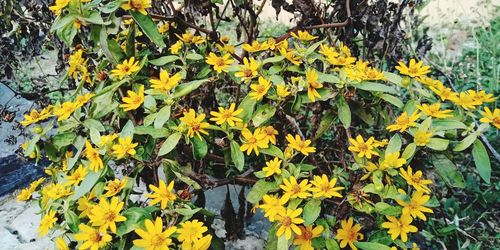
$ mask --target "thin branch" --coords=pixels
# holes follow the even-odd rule
[[[347,15],[347,17],[345,21],[337,23],[333,23],[314,25],[310,26],[302,27],[297,26],[289,30],[288,32],[277,38],[275,38],[276,42],[280,42],[284,40],[285,40],[291,36],[291,34],[296,32],[299,30],[311,30],[325,28],[338,28],[347,26],[350,23],[351,17],[350,0],[346,0],[346,4],[345,7]]]

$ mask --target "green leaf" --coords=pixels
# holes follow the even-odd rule
[[[105,130],[105,129],[101,122],[98,121],[94,119],[89,119],[91,118],[87,119],[83,122],[83,123],[86,128],[91,129],[95,129],[100,132],[104,132]]]
[[[340,121],[341,121],[345,128],[349,128],[351,124],[351,112],[348,103],[347,103],[342,95],[340,95],[337,100],[339,116]]]
[[[64,132],[66,133],[62,133],[56,134],[53,138],[53,143],[59,150],[63,147],[70,145],[74,142],[77,136],[76,133],[72,132]]]
[[[104,22],[99,12],[91,12],[89,16],[85,17],[80,17],[78,18],[88,23],[100,25],[106,25],[111,23],[109,22]]]
[[[122,215],[127,218],[124,222],[120,223],[117,229],[117,235],[121,237],[122,236],[138,228],[140,228],[144,221],[147,219],[153,220],[152,213],[159,209],[156,207],[148,207],[144,208],[138,207],[130,207],[122,212]]]
[[[76,19],[77,17],[74,15],[70,14],[63,17],[62,15],[61,15],[56,18],[53,23],[50,30],[52,32],[56,31],[70,24],[72,25]]]
[[[269,145],[269,147],[267,148],[263,148],[259,149],[259,153],[260,152],[264,154],[273,156],[277,157],[281,159],[284,159],[284,155],[282,151],[277,147],[273,145]]]
[[[326,239],[325,244],[327,250],[340,250],[340,248],[336,240],[332,239]]]
[[[64,219],[66,222],[68,226],[73,233],[77,233],[79,230],[78,225],[80,224],[80,220],[78,215],[74,212],[73,211],[68,209],[65,213],[64,215]]]
[[[461,188],[465,188],[465,183],[463,175],[459,172],[455,164],[444,155],[438,154],[433,154],[431,157],[432,162],[437,172],[447,185],[454,187]]]
[[[136,22],[141,28],[148,38],[153,42],[159,47],[161,48],[166,47],[166,44],[164,43],[162,35],[159,32],[156,25],[153,21],[151,17],[148,15],[144,15],[140,13],[135,11],[130,12],[133,18]]]
[[[171,106],[163,106],[158,112],[156,116],[156,118],[154,122],[154,128],[160,128],[169,120],[171,113]]]
[[[256,110],[252,119],[253,124],[255,127],[259,127],[260,125],[264,123],[272,117],[273,117],[276,111],[276,107],[272,105],[268,104],[264,104],[266,105],[261,105],[257,107],[257,110]]]
[[[489,156],[487,151],[485,147],[482,142],[478,139],[474,142],[473,146],[472,153],[476,168],[478,172],[481,177],[485,182],[490,183],[491,173],[491,165]]]
[[[288,240],[286,239],[284,234],[282,235],[278,238],[277,245],[277,250],[288,250],[289,248]]]
[[[263,60],[262,62],[262,66],[263,66],[268,63],[273,63],[280,62],[285,58],[282,56],[273,56],[275,57],[270,57]]]
[[[168,153],[174,149],[178,143],[181,137],[182,137],[182,133],[178,132],[170,135],[161,146],[158,153],[158,156],[162,156]]]
[[[171,62],[173,62],[180,59],[180,57],[176,55],[168,55],[170,56],[165,56],[149,61],[150,64],[157,66],[162,66]]]
[[[403,158],[408,160],[408,159],[412,158],[415,152],[417,147],[415,143],[411,143],[409,144],[408,144],[403,152],[402,157]]]
[[[453,151],[458,152],[462,151],[466,149],[471,145],[472,145],[477,138],[477,134],[476,133],[472,133],[466,137],[455,146],[455,148],[453,148]]]
[[[318,199],[312,199],[305,204],[302,216],[304,220],[304,225],[310,225],[315,222],[318,217],[319,217],[321,210],[321,201]]]
[[[354,242],[355,246],[361,249],[366,250],[391,250],[391,248],[390,247],[379,243],[369,242]]]
[[[205,58],[201,55],[196,53],[190,53],[186,55],[186,59],[194,61],[202,60]]]
[[[254,184],[250,191],[247,195],[246,200],[252,204],[256,204],[260,201],[261,201],[263,196],[269,192],[278,188],[278,184],[274,182],[267,182],[263,179],[261,179]]]
[[[245,161],[244,153],[240,150],[240,146],[236,141],[232,140],[230,142],[230,148],[231,156],[232,160],[235,165],[235,166],[240,172],[242,171],[244,167]]]
[[[426,145],[427,147],[437,151],[441,151],[446,150],[449,144],[449,140],[438,138],[431,138],[429,143]]]
[[[201,80],[197,80],[181,84],[176,87],[174,92],[172,96],[173,98],[177,98],[182,97],[190,93],[198,88],[204,83],[210,80],[208,79],[203,79]]]
[[[247,95],[241,102],[238,107],[237,109],[243,109],[243,113],[242,111],[237,117],[241,118],[245,123],[249,121],[251,118],[253,114],[256,103],[256,100],[251,98]]]
[[[334,123],[335,119],[334,113],[330,111],[326,111],[322,118],[318,127],[318,129],[315,134],[314,140],[316,140],[322,136],[325,132],[329,130]]]
[[[99,36],[99,46],[106,58],[115,64],[119,61],[118,60],[111,52],[108,41],[108,35],[106,31],[106,28],[100,27]],[[118,82],[115,84],[119,84],[122,82]],[[100,95],[98,94],[96,94],[96,97]],[[115,86],[113,85],[112,85],[108,87]],[[105,90],[104,88],[103,91]]]
[[[206,155],[208,151],[208,149],[207,142],[201,137],[195,136],[196,137],[193,137],[191,141],[193,146],[193,152],[194,158],[198,160],[204,158]]]
[[[153,137],[154,138],[162,138],[166,137],[170,134],[168,129],[166,128],[155,128],[152,126],[138,126],[134,128],[134,134],[141,135],[149,135]]]
[[[108,14],[113,12],[118,9],[121,5],[123,1],[117,0],[113,1],[112,1],[100,8],[101,12]]]
[[[401,212],[401,207],[397,206],[393,206],[384,202],[379,202],[375,204],[375,211],[380,214],[385,215],[395,216],[400,214]]]
[[[120,133],[120,137],[122,138],[131,137],[133,139],[134,130],[134,126],[132,121],[130,119],[124,126],[122,129],[122,131]]]
[[[378,92],[397,93],[396,89],[390,86],[384,84],[372,82],[360,82],[362,83],[352,85],[358,89],[360,89],[372,92]]]
[[[339,80],[338,76],[331,74],[327,74],[320,72],[318,72],[318,81],[321,82],[334,83],[338,83],[340,82],[340,78]]]
[[[383,94],[379,96],[381,97],[380,98],[388,102],[401,109],[402,108],[404,107],[404,103],[398,98],[394,96],[387,94]]]
[[[101,175],[106,168],[102,168],[97,171],[98,172],[91,171],[87,174],[85,178],[78,187],[75,188],[75,191],[73,195],[70,200],[75,201],[79,199],[81,197],[87,194],[94,186],[98,181]]]
[[[78,136],[76,140],[73,144],[77,151],[75,155],[67,160],[67,169],[68,171],[72,169],[75,164],[78,160],[83,149],[85,142],[86,138],[82,137],[83,136]]]
[[[401,85],[402,77],[400,75],[393,73],[387,72],[383,72],[384,76],[386,77],[388,81],[397,85]]]
[[[432,122],[432,127],[434,131],[440,131],[456,129],[467,129],[467,126],[463,123],[459,121],[452,120],[434,119]]]
[[[394,134],[391,138],[386,149],[386,154],[390,153],[399,152],[400,152],[402,144],[402,141],[400,136],[398,135],[400,134]]]

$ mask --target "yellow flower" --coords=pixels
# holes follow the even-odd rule
[[[170,22],[166,21],[164,22],[162,22],[158,24],[158,31],[162,34],[166,33],[170,28]]]
[[[140,85],[139,90],[137,93],[133,91],[127,91],[128,96],[127,97],[123,97],[122,100],[124,103],[119,106],[125,109],[123,110],[126,111],[134,110],[140,107],[144,101],[144,85]]]
[[[428,132],[424,130],[420,130],[420,129],[416,131],[414,137],[414,142],[415,142],[417,146],[425,146],[429,143],[432,136],[432,132]]]
[[[252,53],[257,52],[268,49],[268,45],[265,43],[260,44],[258,41],[253,41],[252,44],[244,44],[242,45],[242,49],[248,52]]]
[[[89,93],[88,93],[84,95],[80,95],[76,97],[75,102],[74,102],[77,108],[81,107],[85,104],[90,101],[95,94]]]
[[[495,101],[497,98],[498,97],[494,97],[493,94],[488,94],[483,90],[480,91],[476,93],[476,91],[472,90],[468,90],[467,92],[474,97],[475,100],[482,103],[484,102],[487,103]]]
[[[302,57],[294,50],[291,50],[284,48],[280,48],[280,54],[293,64],[297,66],[298,66],[303,62],[301,61]]]
[[[311,35],[308,31],[300,31],[300,30],[295,33],[291,33],[292,37],[293,37],[301,41],[310,41],[315,39],[319,37]]]
[[[123,3],[120,7],[125,10],[132,10],[137,11],[144,15],[147,15],[147,10],[145,9],[153,7],[151,5],[151,0],[128,0],[127,2]]]
[[[150,185],[149,184],[149,188],[155,193],[145,195],[147,198],[151,198],[150,205],[154,205],[160,203],[161,210],[166,208],[168,203],[175,201],[176,197],[176,195],[172,192],[174,184],[174,181],[171,181],[168,185],[167,187],[166,183],[162,180],[160,180],[158,186]]]
[[[135,147],[139,144],[137,143],[132,143],[132,139],[129,135],[125,138],[119,138],[118,144],[116,144],[112,146],[113,154],[117,159],[121,159],[125,157],[127,154],[133,157],[136,153]]]
[[[496,108],[495,108],[493,112],[487,107],[485,107],[484,110],[485,111],[480,113],[484,116],[480,119],[480,122],[485,123],[490,123],[496,127],[498,129],[500,129],[500,109]]]
[[[81,218],[88,217],[91,212],[92,208],[93,208],[94,204],[92,201],[95,197],[95,196],[93,191],[83,196],[77,200],[77,210],[81,212],[80,213],[79,217]]]
[[[113,143],[116,138],[118,138],[118,134],[114,133],[113,134],[105,135],[100,136],[100,139],[98,145],[100,147],[105,147],[109,146]]]
[[[125,186],[127,184],[127,180],[126,176],[123,180],[117,179],[112,180],[114,181],[109,181],[105,187],[104,186],[104,190],[107,192],[103,194],[106,197],[110,197],[114,196],[120,192]]]
[[[32,190],[28,188],[25,188],[20,191],[21,192],[17,195],[16,199],[18,202],[25,201],[29,200],[31,197],[33,192]]]
[[[402,214],[400,218],[399,219],[393,216],[386,216],[389,221],[387,222],[382,223],[382,227],[388,229],[388,232],[391,236],[392,240],[394,240],[400,236],[402,241],[405,242],[409,239],[408,238],[407,234],[411,232],[416,232],[419,230],[414,226],[410,224],[413,220],[411,216],[407,214]]]
[[[182,122],[189,126],[188,133],[189,138],[193,138],[195,134],[196,134],[201,141],[202,138],[200,133],[207,135],[208,135],[208,132],[204,129],[210,126],[210,124],[206,122],[204,122],[205,116],[203,113],[197,116],[195,110],[190,108],[188,112],[183,112],[184,116],[179,119]]]
[[[286,140],[289,142],[288,146],[300,152],[306,156],[308,156],[310,152],[311,153],[317,152],[315,147],[308,146],[311,144],[311,140],[308,139],[304,140],[297,134],[296,136],[295,134],[295,138],[290,134],[286,135]]]
[[[391,132],[399,130],[400,132],[404,132],[407,128],[416,126],[416,121],[420,118],[420,114],[416,111],[410,116],[406,113],[408,112],[403,112],[396,120],[395,124],[394,124],[387,126],[387,129]]]
[[[178,40],[177,42],[172,45],[171,45],[169,49],[172,54],[178,54],[181,49],[182,49],[183,43],[181,40]]]
[[[263,197],[263,204],[258,206],[264,211],[264,216],[269,218],[270,221],[273,222],[278,214],[283,214],[286,212],[286,208],[283,206],[288,202],[289,198],[286,196],[284,196],[280,198],[276,195],[270,196],[272,195],[265,194]]]
[[[57,219],[55,216],[56,212],[52,210],[49,211],[49,212],[42,217],[38,230],[39,236],[43,236],[47,234],[47,233],[54,225],[57,220]]]
[[[364,68],[361,76],[363,80],[387,80],[382,71],[380,71],[372,67],[368,67]]]
[[[441,81],[433,79],[429,77],[425,76],[419,76],[421,77],[417,77],[416,80],[424,85],[426,85],[428,87],[436,87],[440,85],[442,86],[444,84]]]
[[[252,90],[249,94],[250,97],[258,101],[262,100],[263,98],[267,93],[271,86],[272,85],[270,81],[267,80],[261,76],[259,76],[258,80],[258,84],[251,84],[250,87]]]
[[[151,83],[153,88],[157,90],[164,91],[169,91],[175,88],[178,84],[182,78],[182,77],[180,73],[173,74],[175,75],[169,76],[169,75],[167,71],[162,69],[160,72],[159,79],[151,79],[150,82]]]
[[[423,174],[421,170],[416,171],[413,175],[413,171],[410,165],[405,172],[404,168],[400,169],[400,174],[405,180],[408,184],[409,185],[413,186],[417,191],[421,191],[425,193],[430,193],[430,189],[426,186],[432,183],[432,181],[430,180],[422,179]]]
[[[289,87],[284,84],[279,84],[277,85],[276,86],[276,92],[278,96],[279,97],[284,98],[290,95],[292,93],[289,91]]]
[[[457,100],[458,96],[459,95],[455,92],[454,92],[449,88],[443,87],[445,86],[441,83],[437,84],[435,85],[437,86],[429,86],[429,87],[435,94],[439,96],[442,101],[449,100],[453,101]]]
[[[120,79],[120,80],[124,78],[125,76],[129,76],[136,72],[140,71],[139,62],[136,62],[134,57],[129,58],[131,59],[125,59],[122,63],[117,65],[116,68],[111,71],[111,75]]]
[[[83,241],[79,249],[83,250],[88,249],[95,250],[104,248],[112,239],[111,235],[107,234],[106,232],[102,232],[97,229],[91,227],[84,224],[80,224],[78,227],[79,229],[79,233],[75,234],[75,239],[78,241]]]
[[[190,43],[196,44],[200,44],[206,41],[200,36],[193,36],[195,35],[188,31],[181,35],[183,36],[179,36],[177,33],[176,35],[180,40],[181,41],[187,44],[192,44]]]
[[[358,157],[366,157],[367,159],[371,159],[372,155],[374,155],[378,156],[379,155],[376,151],[372,150],[374,149],[374,145],[373,145],[375,140],[374,137],[371,137],[366,141],[365,142],[361,135],[356,136],[356,140],[352,138],[349,138],[349,142],[353,145],[348,147],[348,149],[352,152],[356,152],[358,153]]]
[[[403,200],[397,199],[396,200],[396,201],[399,205],[403,207],[402,213],[411,215],[413,218],[417,218],[417,217],[425,221],[426,221],[426,217],[424,213],[433,213],[432,209],[428,208],[424,206],[430,199],[430,195],[424,195],[424,192],[420,191],[416,191],[412,196],[412,197],[409,203]]]
[[[24,120],[20,122],[25,127],[30,125],[31,124],[48,119],[51,115],[51,112],[52,106],[49,106],[43,109],[39,112],[35,109],[31,110],[32,111],[28,114],[25,114],[24,116]]]
[[[55,200],[69,195],[72,193],[69,188],[68,188],[64,186],[60,183],[55,183],[57,184],[51,183],[43,188],[42,191],[42,195],[46,197],[47,199],[51,199]]]
[[[107,199],[101,199],[98,204],[93,207],[89,216],[90,221],[93,226],[99,226],[99,230],[102,232],[106,232],[107,229],[110,228],[111,232],[116,233],[116,223],[126,221],[127,218],[120,214],[120,213],[124,206],[124,202],[120,201],[118,197],[112,197],[110,202],[107,201]]]
[[[311,68],[309,68],[306,72],[306,78],[308,94],[308,98],[313,102],[314,102],[316,97],[321,98],[321,97],[317,90],[318,89],[322,88],[323,86],[322,84],[318,82],[318,75],[317,71]]]
[[[428,116],[434,117],[437,118],[449,118],[454,116],[448,113],[454,112],[451,110],[440,110],[441,103],[435,103],[430,105],[427,104],[417,105],[417,108],[422,111],[422,112]]]
[[[337,197],[341,198],[342,196],[338,191],[342,190],[345,188],[343,187],[335,187],[337,180],[337,178],[332,178],[330,181],[328,178],[324,173],[321,177],[319,176],[314,175],[314,180],[310,182],[313,186],[310,190],[313,194],[313,198],[318,198],[322,197],[327,198]]]
[[[330,46],[327,44],[321,44],[319,53],[322,54],[327,57],[335,57],[339,56],[339,54],[335,49],[335,48]]]
[[[61,237],[57,237],[55,240],[56,249],[59,250],[69,250],[69,248],[67,244],[63,238]]]
[[[353,218],[350,217],[348,220],[342,220],[341,223],[341,227],[337,231],[336,239],[340,241],[340,246],[341,248],[345,248],[348,243],[351,248],[351,249],[355,250],[358,248],[353,244],[359,241],[357,240],[363,240],[364,237],[362,233],[360,233],[361,228],[361,224],[354,224]]]
[[[193,242],[189,242],[185,241],[182,243],[182,250],[207,250],[210,246],[212,238],[212,235],[207,235],[199,239],[194,240]]]
[[[277,216],[277,220],[279,223],[279,227],[276,233],[277,236],[279,237],[285,233],[285,237],[288,241],[292,236],[292,231],[297,235],[301,235],[302,233],[300,229],[297,225],[303,223],[304,221],[303,219],[298,216],[300,216],[302,212],[302,208],[299,208],[294,210],[292,209],[288,209],[287,208],[286,213],[278,215]]]
[[[58,121],[60,121],[67,120],[72,113],[77,109],[77,105],[75,103],[71,102],[64,102],[64,103],[56,105],[53,110],[53,114],[58,117]]]
[[[336,56],[338,57],[328,56],[327,58],[328,62],[333,65],[340,66],[348,66],[352,64],[356,61],[356,58],[349,55],[350,56],[346,56],[342,55],[344,56]]]
[[[266,162],[266,167],[263,167],[262,171],[264,171],[266,177],[268,177],[274,174],[280,175],[281,173],[281,169],[280,169],[282,161],[283,160],[279,160],[279,158],[275,157],[274,159]]]
[[[311,190],[311,184],[309,184],[307,179],[302,180],[299,184],[294,176],[290,176],[290,178],[288,179],[283,179],[283,184],[279,186],[284,192],[283,198],[284,197],[286,197],[286,199],[293,199],[295,198],[304,199],[312,196],[312,194],[308,192]]]
[[[396,66],[396,68],[401,74],[410,76],[411,77],[417,77],[424,76],[428,73],[430,72],[430,67],[425,65],[423,65],[423,61],[419,61],[418,64],[415,59],[411,59],[408,66],[404,64],[404,63],[400,61],[398,66]]]
[[[208,230],[207,227],[203,225],[203,223],[195,219],[196,220],[188,221],[179,224],[178,234],[178,240],[184,243],[185,242],[190,243],[199,239],[203,237],[203,233],[204,233]]]
[[[240,150],[244,152],[246,151],[248,156],[249,155],[250,155],[252,151],[255,151],[256,155],[259,155],[259,148],[268,148],[269,146],[267,141],[265,138],[266,135],[262,133],[259,129],[256,129],[253,133],[249,130],[245,128],[245,129],[242,130],[241,134],[244,138],[243,143],[240,147]]]
[[[308,226],[299,226],[301,233],[300,235],[296,235],[293,244],[300,247],[298,248],[301,250],[314,250],[313,246],[312,245],[312,239],[316,238],[320,236],[324,229],[323,226],[319,225],[313,228],[313,227],[314,226],[310,225]]]
[[[460,106],[464,109],[466,110],[470,109],[474,109],[476,108],[475,106],[483,105],[481,101],[474,98],[475,97],[466,92],[461,92],[458,97],[452,100],[454,103]]]
[[[210,112],[210,114],[215,117],[213,117],[209,120],[217,122],[216,123],[216,124],[221,125],[225,123],[226,123],[230,126],[235,126],[235,123],[240,122],[243,120],[235,116],[239,115],[242,111],[243,113],[243,109],[234,110],[236,109],[236,105],[235,103],[231,103],[229,108],[227,109],[220,107],[218,108],[219,112],[213,111]]]
[[[383,170],[390,168],[398,168],[406,164],[406,159],[402,158],[399,158],[400,154],[400,152],[392,152],[394,153],[389,153],[385,154],[384,159],[380,165],[382,171]]]
[[[241,78],[244,82],[248,82],[252,79],[256,77],[258,74],[258,70],[260,66],[260,63],[255,60],[254,58],[250,58],[250,61],[247,57],[243,58],[243,65],[240,65],[240,71],[236,72],[235,75],[236,77]]]
[[[69,4],[70,0],[56,0],[53,6],[50,6],[49,9],[50,10],[57,16],[59,16],[64,8]]]
[[[96,172],[100,170],[100,169],[104,167],[104,165],[99,155],[99,152],[94,148],[92,146],[88,140],[86,140],[85,143],[85,147],[84,156],[88,159],[90,163],[89,166],[90,170]]]
[[[66,181],[65,185],[71,185],[78,186],[80,182],[84,180],[88,172],[87,169],[87,167],[82,167],[84,166],[80,164],[78,168],[74,170],[73,174],[71,175],[66,176]]]
[[[230,59],[231,54],[224,54],[224,55],[220,57],[215,54],[216,53],[210,52],[208,56],[205,60],[207,64],[212,65],[214,69],[217,73],[221,73],[222,71],[227,72],[229,67],[234,61],[235,60]]]
[[[272,143],[270,144],[276,145],[276,135],[280,134],[279,133],[274,127],[270,125],[271,126],[267,126],[261,129],[259,129],[261,133],[265,135],[264,140],[266,140],[267,143]]]

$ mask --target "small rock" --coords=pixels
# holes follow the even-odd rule
[[[10,233],[10,231],[3,227],[0,227],[0,238],[2,241],[1,245],[2,244],[1,248],[4,249],[15,249],[15,247],[19,245],[19,242],[16,236]]]

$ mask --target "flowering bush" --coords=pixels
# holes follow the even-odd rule
[[[57,0],[51,9],[57,17],[51,28],[71,49],[66,77],[78,84],[65,100],[27,114],[22,124],[32,128],[33,138],[24,145],[25,155],[38,160],[45,157],[53,162],[46,170],[48,177],[37,180],[19,194],[19,201],[36,200],[41,210],[40,235],[52,234],[58,249],[78,248],[83,249],[216,249],[223,248],[210,227],[215,215],[194,203],[204,190],[230,183],[252,185],[245,199],[253,205],[253,211],[260,210],[271,223],[267,245],[268,249],[337,249],[342,248],[381,249],[418,247],[416,234],[440,202],[432,195],[433,181],[428,172],[437,173],[446,186],[464,188],[464,180],[452,160],[453,153],[471,149],[477,171],[485,182],[490,182],[491,169],[487,150],[479,138],[487,129],[500,129],[500,109],[487,106],[497,98],[488,93],[473,90],[457,93],[440,81],[428,76],[432,69],[415,59],[400,63],[396,68],[383,71],[352,55],[350,49],[342,43],[331,43],[305,30],[294,31],[289,38],[256,40],[237,47],[226,37],[196,26],[192,27],[180,19],[149,14],[150,0],[117,0],[111,1]],[[244,50],[242,58],[235,53]]]

